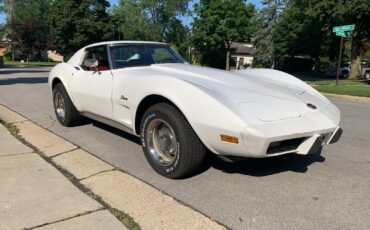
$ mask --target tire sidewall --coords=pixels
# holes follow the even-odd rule
[[[342,74],[342,79],[347,79],[349,76],[349,72],[347,71],[343,71]]]
[[[183,147],[186,143],[182,143],[184,139],[181,134],[179,125],[176,119],[170,114],[164,113],[157,109],[150,109],[144,114],[143,119],[141,123],[140,130],[140,139],[143,150],[146,158],[155,171],[162,175],[166,177],[173,178],[177,177],[178,174],[181,174],[181,167],[183,163],[182,159],[186,156],[182,153],[184,152]],[[173,163],[167,166],[160,165],[158,162],[153,159],[150,153],[146,142],[147,138],[147,129],[150,123],[156,119],[161,119],[165,121],[170,125],[173,130],[176,137],[177,143],[176,142],[177,148],[177,153],[176,158]]]
[[[370,80],[370,72],[365,72],[365,80]]]
[[[56,117],[60,123],[64,126],[69,126],[71,122],[72,116],[71,106],[71,102],[67,93],[63,85],[59,84],[58,84],[54,87],[53,92],[53,107]],[[65,115],[64,120],[58,116],[58,115],[55,108],[55,99],[56,93],[60,93],[62,95],[64,102],[64,109]]]

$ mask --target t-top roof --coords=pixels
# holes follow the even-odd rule
[[[166,43],[157,42],[149,41],[134,41],[126,40],[123,40],[119,41],[107,41],[96,43],[91,44],[85,47],[89,47],[101,45],[106,45],[123,44],[157,44],[166,45]]]

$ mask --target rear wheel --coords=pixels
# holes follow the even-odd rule
[[[197,170],[201,165],[204,159],[206,151],[205,147],[203,145],[186,119],[180,111],[172,105],[165,103],[159,103],[149,108],[145,113],[141,122],[140,131],[141,129],[141,143],[146,157],[153,169],[161,175],[170,178],[179,178],[187,176]]]
[[[366,72],[365,75],[365,80],[370,80],[370,72]]]
[[[54,110],[57,118],[60,123],[64,126],[71,126],[77,124],[78,121],[80,117],[79,113],[73,104],[63,84],[59,83],[53,87],[53,98]]]

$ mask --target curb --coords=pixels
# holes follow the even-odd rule
[[[329,97],[339,99],[343,99],[353,101],[366,102],[370,102],[370,98],[366,97],[356,96],[344,95],[328,93],[324,93],[320,92],[322,94],[327,97]]]
[[[126,219],[134,220],[142,229],[182,229],[227,229],[226,227],[196,210],[155,188],[151,185],[144,182],[134,176],[120,170],[100,159],[63,138],[38,125],[8,108],[0,104],[0,120],[18,129],[21,137],[27,144],[38,150],[47,160],[64,174],[74,184],[81,190],[86,193],[92,192],[91,196],[102,203],[106,204],[113,212],[116,210],[121,213],[115,216],[123,222],[120,218],[120,215],[126,215]],[[129,225],[125,224],[130,229],[137,229],[138,226],[133,227]]]

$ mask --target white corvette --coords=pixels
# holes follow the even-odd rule
[[[289,74],[269,69],[254,69],[232,72],[190,65],[178,54],[164,43],[120,41],[93,44],[83,48],[74,54],[67,63],[61,63],[54,67],[49,76],[49,83],[52,91],[55,113],[61,125],[70,126],[76,123],[81,115],[103,122],[139,136],[146,158],[155,171],[164,176],[171,178],[183,177],[193,172],[201,165],[207,149],[216,154],[225,157],[236,156],[261,158],[291,153],[306,155],[318,152],[322,146],[338,141],[342,133],[340,126],[340,111],[331,102],[310,86]]]

